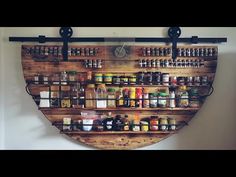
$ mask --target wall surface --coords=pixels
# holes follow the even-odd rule
[[[0,44],[1,74],[0,78],[1,88],[0,92],[1,104],[4,102],[1,106],[0,119],[0,136],[1,144],[0,148],[13,149],[93,149],[70,139],[63,135],[45,119],[42,113],[37,108],[30,96],[24,91],[25,84],[21,64],[21,43],[13,43],[8,42],[8,36],[37,36],[41,34],[48,36],[58,36],[58,28],[27,28],[0,28],[1,40]],[[198,36],[205,37],[227,37],[229,42],[219,45],[219,54],[218,65],[214,85],[215,91],[206,101],[202,108],[192,120],[189,125],[181,129],[179,133],[168,138],[159,143],[139,149],[145,150],[152,149],[236,149],[235,127],[236,123],[236,95],[235,91],[236,83],[236,28],[221,28],[216,27],[212,28],[186,28],[182,28],[182,37]],[[74,28],[74,36],[103,37],[159,37],[166,36],[167,28],[143,28]]]

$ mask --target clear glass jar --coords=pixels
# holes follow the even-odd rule
[[[95,74],[95,83],[98,84],[102,83],[103,81],[103,74],[99,73]]]
[[[112,78],[113,74],[104,74],[104,83],[108,84],[112,84]]]
[[[85,102],[85,107],[88,108],[96,108],[96,104],[95,100],[96,96],[95,91],[95,85],[93,84],[88,84],[85,92],[86,101]]]
[[[160,130],[165,131],[169,130],[168,129],[168,122],[167,118],[160,118]]]
[[[136,77],[137,76],[133,75],[129,77],[129,84],[133,85],[136,84]]]
[[[169,84],[169,73],[163,73],[162,76],[162,84],[168,86]]]
[[[97,98],[96,103],[96,107],[99,108],[107,108],[107,92],[105,84],[102,84],[98,85],[98,86],[96,90],[96,100]]]
[[[118,76],[113,76],[113,80],[112,83],[115,84],[119,85],[121,82],[120,81],[120,77]]]
[[[156,93],[151,93],[149,94],[150,102],[150,108],[156,108],[157,106],[157,100],[158,96],[157,98],[158,94]]]
[[[167,98],[168,94],[164,92],[160,92],[158,95],[158,106],[161,107],[167,107]]]
[[[179,88],[178,99],[179,97],[178,106],[181,107],[188,107],[189,105],[189,97],[186,86],[180,86]]]
[[[115,108],[116,106],[116,98],[115,89],[113,88],[108,88],[107,91],[107,99],[108,97],[107,103],[107,107],[110,108]]]
[[[177,126],[176,123],[176,119],[174,118],[168,118],[168,127],[169,125],[168,130],[172,131],[176,130]]]
[[[63,85],[67,85],[68,77],[68,75],[66,71],[62,71],[64,72],[61,72],[61,84]]]

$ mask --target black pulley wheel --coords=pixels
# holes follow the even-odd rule
[[[168,34],[170,38],[178,38],[181,34],[181,29],[178,27],[170,27],[168,31]]]

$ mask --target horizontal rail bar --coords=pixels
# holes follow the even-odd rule
[[[156,42],[171,43],[173,39],[169,38],[124,38],[112,38],[94,37],[90,37],[92,38],[86,37],[82,37],[80,38],[70,38],[69,37],[68,42]],[[63,38],[57,37],[50,37],[41,36],[37,37],[9,37],[9,41],[12,42],[37,42],[41,43],[50,42],[62,42],[64,41]],[[199,38],[195,36],[191,37],[193,38],[180,38],[176,39],[177,42],[188,43],[216,43],[227,42],[227,38]]]

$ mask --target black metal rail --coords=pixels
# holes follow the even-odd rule
[[[192,44],[205,43],[218,43],[227,42],[227,38],[200,38],[197,36],[193,36],[189,38],[178,38],[181,34],[181,29],[178,27],[170,27],[168,31],[168,33],[169,37],[160,38],[141,38],[143,37],[137,38],[111,38],[93,37],[89,38],[85,37],[77,38],[71,38],[73,31],[71,27],[64,27],[60,28],[60,32],[61,37],[47,37],[43,35],[39,35],[38,37],[9,37],[9,41],[12,42],[36,42],[40,43],[53,42],[63,42],[63,49],[62,47],[63,53],[62,51],[63,59],[64,61],[68,61],[68,43],[75,42],[115,42],[119,41],[130,42],[128,41],[135,42],[153,42],[168,43],[172,43],[172,58],[175,62],[177,55],[177,43],[188,43]]]

